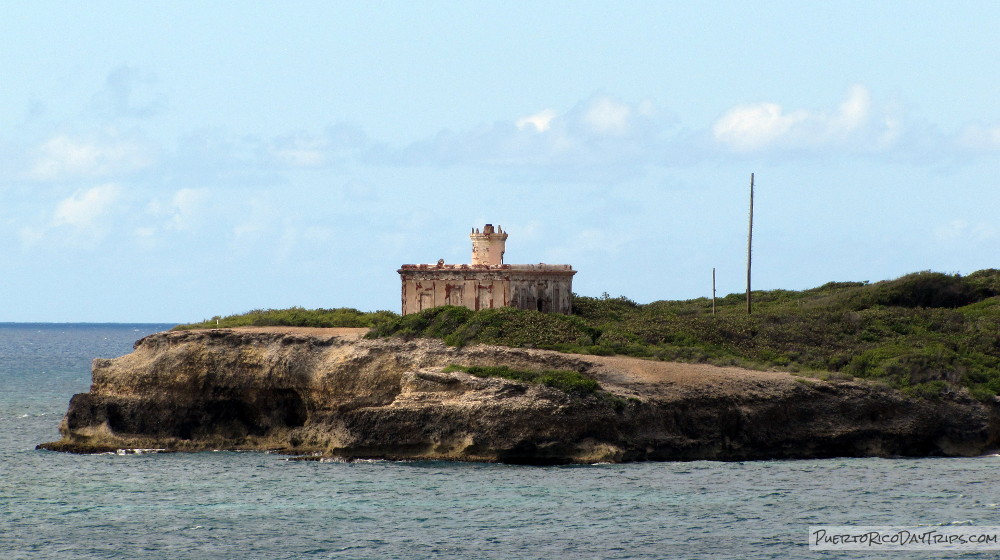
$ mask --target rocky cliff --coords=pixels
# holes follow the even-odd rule
[[[351,458],[396,458],[495,461],[541,464],[643,460],[744,459],[871,456],[979,455],[1000,443],[1000,408],[958,395],[940,400],[916,399],[877,385],[853,382],[823,382],[780,373],[487,346],[452,348],[432,340],[363,340],[332,330],[218,330],[156,333],[137,342],[133,353],[118,358],[94,360],[92,390],[74,396],[60,428],[63,439],[39,447],[64,451],[95,452],[127,448],[161,448],[171,450],[246,449]],[[597,380],[605,391],[578,397],[548,387],[441,370],[448,365],[505,365],[522,369],[573,369]]]

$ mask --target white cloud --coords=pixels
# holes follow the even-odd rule
[[[901,119],[895,116],[888,115],[882,117],[882,121],[881,132],[877,139],[877,143],[880,148],[886,148],[896,144],[901,137],[903,132],[903,123]]]
[[[716,140],[740,151],[751,150],[764,147],[785,135],[797,124],[807,119],[808,115],[802,110],[787,115],[783,113],[781,106],[773,103],[760,103],[755,105],[743,106],[732,109],[716,122],[713,128],[713,134]]]
[[[32,247],[40,243],[44,238],[45,230],[40,228],[27,226],[21,228],[19,232],[19,237],[23,246]]]
[[[714,140],[732,150],[740,152],[756,151],[770,148],[793,149],[809,149],[835,146],[856,149],[883,149],[894,143],[900,134],[900,122],[891,115],[880,115],[878,119],[874,118],[870,93],[864,86],[854,85],[835,111],[811,111],[802,109],[786,112],[781,105],[769,102],[738,106],[725,113],[714,125],[712,131]]]
[[[183,188],[176,191],[166,203],[156,198],[147,205],[147,211],[157,220],[135,230],[136,235],[140,237],[154,237],[160,227],[169,231],[194,231],[203,213],[205,203],[209,198],[209,192],[205,189]]]
[[[652,102],[627,103],[606,95],[598,95],[583,101],[564,113],[558,113],[551,108],[513,120],[457,133],[444,131],[424,141],[414,143],[398,151],[389,149],[368,153],[382,158],[378,163],[388,162],[421,165],[483,165],[502,168],[530,174],[542,173],[546,180],[580,180],[590,182],[601,182],[641,173],[645,164],[664,157],[669,148],[663,133],[674,125],[673,121],[659,116]]]
[[[78,192],[71,196],[59,202],[56,207],[52,221],[53,226],[67,225],[79,228],[87,228],[95,225],[97,218],[107,214],[112,206],[120,198],[121,188],[114,184],[105,184],[82,192]]]
[[[149,164],[151,159],[145,148],[135,141],[113,138],[99,140],[91,139],[87,140],[76,138],[63,134],[59,134],[49,139],[36,150],[38,154],[28,174],[30,178],[42,181],[76,177],[98,177],[112,175],[137,170]]]
[[[592,101],[584,113],[583,119],[592,130],[599,134],[607,134],[619,136],[624,135],[628,130],[632,111],[630,107],[606,96],[602,96]]]
[[[327,163],[327,152],[329,148],[326,141],[321,138],[312,137],[303,135],[297,135],[290,137],[284,137],[274,140],[270,148],[270,152],[279,162],[292,167],[318,167]]]
[[[871,110],[871,102],[870,95],[867,89],[860,85],[856,85],[851,87],[847,97],[841,104],[838,112],[830,118],[830,130],[835,133],[843,133],[855,130],[867,123]]]
[[[142,118],[152,116],[160,112],[166,105],[165,96],[157,89],[158,81],[153,74],[134,67],[124,66],[118,66],[107,75],[105,88],[93,96],[92,105],[105,116],[113,118],[127,117],[136,118]]]
[[[327,159],[321,151],[313,149],[295,149],[287,148],[276,151],[275,154],[279,160],[288,165],[295,167],[315,167],[323,165]]]
[[[1000,150],[1000,125],[991,127],[976,124],[978,125],[969,125],[964,128],[959,135],[958,142],[962,147],[976,151],[989,151]]]
[[[261,198],[253,198],[248,201],[241,212],[239,222],[232,225],[232,236],[237,243],[246,243],[243,248],[249,247],[264,233],[273,231],[281,221],[277,209],[271,202]]]
[[[552,120],[558,115],[553,109],[545,109],[535,114],[518,119],[515,124],[518,129],[523,130],[530,126],[534,128],[536,132],[544,132],[550,129]]]
[[[203,189],[184,188],[177,191],[172,198],[170,205],[170,221],[168,228],[179,231],[184,231],[192,229],[197,216],[200,212],[205,202],[208,198],[208,192]]]
[[[997,238],[998,232],[996,228],[990,224],[986,223],[971,224],[964,220],[960,219],[937,226],[934,230],[934,236],[936,240],[943,242],[952,242],[989,241]]]
[[[201,204],[207,197],[207,193],[204,189],[182,188],[175,193],[172,202],[173,206],[177,209],[177,214],[188,216],[194,213],[199,208]]]

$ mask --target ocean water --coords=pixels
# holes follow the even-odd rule
[[[72,394],[88,390],[90,359],[127,354],[134,340],[169,325],[58,325],[0,324],[0,557],[4,559],[282,559],[305,558],[388,559],[454,558],[458,559],[601,558],[627,559],[942,558],[996,558],[997,552],[816,552],[806,547],[809,525],[1000,525],[1000,456],[960,459],[850,459],[742,462],[695,462],[549,467],[433,462],[295,462],[273,454],[217,452],[190,454],[111,455],[82,456],[34,450],[36,444],[58,438],[57,426]]]

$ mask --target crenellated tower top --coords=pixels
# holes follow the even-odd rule
[[[471,264],[476,265],[499,265],[503,264],[503,257],[505,250],[505,244],[508,234],[503,232],[502,228],[498,225],[495,230],[492,224],[486,224],[481,233],[478,228],[473,228],[470,237],[472,241],[472,259]]]

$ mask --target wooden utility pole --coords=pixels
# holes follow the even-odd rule
[[[751,273],[752,251],[753,214],[754,184],[754,174],[751,172],[750,185],[749,223],[748,233],[747,252],[747,275],[746,298],[746,306],[748,315],[752,313],[751,290]]]
[[[716,270],[713,266],[712,273],[712,315],[714,316],[716,313]]]

